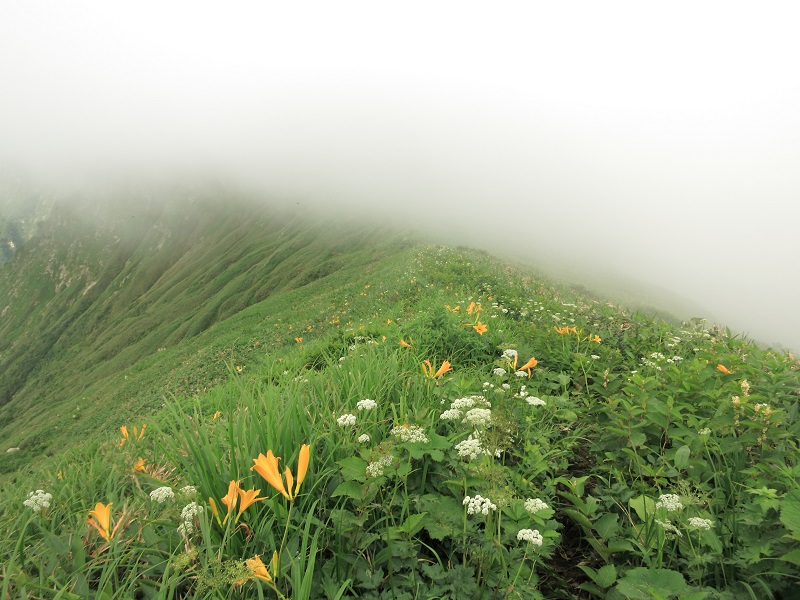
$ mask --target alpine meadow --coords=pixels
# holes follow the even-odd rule
[[[768,348],[700,317],[681,322],[551,278],[533,268],[463,246],[446,246],[421,234],[310,211],[291,203],[267,204],[222,187],[166,187],[53,197],[24,188],[3,188],[0,233],[0,599],[367,599],[800,599],[800,364],[791,353]]]

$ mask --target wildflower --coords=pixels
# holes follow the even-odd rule
[[[379,477],[383,475],[385,469],[391,466],[393,459],[391,455],[387,454],[369,463],[366,468],[366,473],[367,477]]]
[[[462,413],[459,409],[451,408],[441,413],[440,420],[454,420],[462,418]]]
[[[490,510],[496,510],[497,506],[488,499],[476,494],[473,499],[469,496],[465,497],[462,503],[466,508],[468,514],[479,514],[488,515]]]
[[[237,365],[236,364],[235,369],[237,372],[241,372],[243,367],[241,365]]]
[[[357,402],[357,410],[374,410],[377,406],[376,401],[369,399],[365,399]]]
[[[749,394],[750,386],[749,382],[746,379],[742,380],[741,385],[742,392],[745,397],[750,395]]]
[[[707,436],[711,434],[711,432],[710,428],[706,427],[698,431],[698,434],[702,436]]]
[[[301,485],[306,475],[310,458],[310,446],[304,443],[299,451],[296,486],[292,491],[294,479],[289,468],[285,469],[286,486],[284,486],[283,480],[277,468],[279,458],[274,456],[270,448],[266,456],[260,454],[254,461],[254,465],[250,470],[255,470],[275,489],[292,502],[297,495]]]
[[[212,421],[218,419],[221,415],[222,414],[221,411],[216,411],[213,416],[212,419]]]
[[[362,444],[368,443],[372,440],[369,434],[361,434],[357,439],[358,442]]]
[[[259,555],[255,555],[253,559],[246,559],[245,561],[246,565],[251,571],[254,577],[267,583],[272,581],[272,578],[268,571],[266,566],[261,560]]]
[[[533,545],[538,546],[542,546],[543,542],[543,538],[538,530],[525,529],[521,529],[516,536],[519,541],[526,541]]]
[[[518,353],[516,350],[512,349],[507,349],[503,351],[503,358],[507,359],[510,362],[516,361],[518,357]]]
[[[665,508],[667,512],[675,512],[682,509],[683,507],[679,496],[675,494],[662,494],[656,503],[656,509],[661,508]]]
[[[725,365],[719,364],[717,366],[717,370],[725,374],[731,374],[733,373],[724,366]]]
[[[475,437],[471,434],[467,439],[463,440],[454,446],[454,448],[458,453],[460,457],[470,460],[474,460],[479,456],[486,453],[486,452],[482,445],[480,438]]]
[[[452,401],[451,408],[462,410],[468,410],[474,407],[484,407],[491,408],[491,403],[486,400],[482,395],[474,395],[468,397],[460,398]]]
[[[355,415],[349,413],[345,413],[338,418],[337,422],[340,427],[352,427],[356,425],[357,420]]]
[[[590,335],[587,339],[595,343],[600,344],[602,340],[601,339],[598,335],[594,335],[592,336]]]
[[[474,426],[488,426],[491,422],[491,410],[482,408],[474,408],[472,409],[468,410],[463,421],[462,422],[470,424]]]
[[[576,333],[577,335],[577,330],[575,326],[571,327],[571,328],[567,326],[561,327],[553,326],[554,330],[561,335],[567,334],[570,333]]]
[[[37,513],[45,509],[50,507],[50,503],[52,499],[52,494],[45,492],[42,490],[37,490],[29,493],[26,500],[22,504],[30,509],[34,512]]]
[[[402,347],[407,348],[411,347],[411,344],[407,342],[403,339],[401,338],[399,345]]]
[[[500,386],[505,390],[509,390],[511,386],[507,383],[504,383]]]
[[[243,490],[242,488],[238,488],[239,500],[239,510],[237,516],[237,520],[250,505],[266,499],[266,497],[258,497],[261,491],[260,489]]]
[[[181,488],[179,492],[183,497],[187,498],[191,498],[197,494],[197,490],[195,486],[188,485]]]
[[[422,443],[428,443],[429,439],[425,434],[423,429],[419,426],[415,425],[402,424],[404,425],[397,425],[391,430],[390,434],[398,438],[401,442]]]
[[[156,489],[150,492],[150,498],[161,504],[169,500],[174,499],[174,493],[172,489],[168,486],[164,486]]]
[[[530,360],[519,368],[520,371],[526,371],[530,379],[531,373],[531,369],[536,366],[537,366],[538,362],[533,356]]]
[[[476,309],[476,304],[473,300],[468,307],[466,311],[469,316],[471,316]]]
[[[527,375],[527,372],[519,370],[514,372],[514,375],[519,378],[528,376]]]
[[[204,508],[195,502],[191,502],[182,509],[181,513],[182,525],[178,527],[178,531],[185,537],[193,533],[195,529],[194,524],[194,517],[204,512]]]
[[[503,376],[507,373],[505,369],[498,367],[493,369],[493,374],[497,376]]]
[[[527,403],[532,406],[545,406],[547,402],[537,397],[531,396],[526,398]]]
[[[548,509],[549,507],[545,502],[539,499],[535,498],[530,498],[525,500],[524,506],[527,511],[534,514],[538,511]]]
[[[129,434],[126,426],[122,425],[124,426],[120,426],[120,430],[122,435],[122,439],[118,445],[118,448],[121,448],[129,439]],[[133,435],[137,440],[141,440],[145,432],[146,424],[143,424],[140,432],[137,427],[133,427]]]
[[[489,329],[479,321],[474,325],[472,325],[472,326],[478,334],[482,335]]]
[[[135,472],[139,471],[143,471],[145,470],[145,466],[146,460],[140,457],[135,465],[133,466],[132,471]]]
[[[94,510],[90,511],[87,523],[95,528],[104,539],[108,542],[113,538],[122,521],[120,520],[115,527],[111,531],[110,520],[112,503],[104,504],[98,502],[95,507]]]
[[[434,373],[433,367],[429,360],[425,360],[422,365],[422,369],[425,376],[431,379],[439,378],[445,373],[452,370],[451,364],[448,360],[443,361],[442,366]]]
[[[598,355],[593,354],[589,356],[591,359],[596,360],[600,359],[600,356]]]
[[[690,517],[688,520],[688,524],[692,527],[705,530],[710,530],[713,524],[711,520],[701,518],[697,517]]]
[[[672,524],[670,520],[663,520],[655,519],[655,522],[661,526],[665,531],[665,532],[673,534],[678,537],[682,537],[682,533]]]
[[[301,337],[295,337],[294,339],[296,343],[301,344],[303,340],[303,338]]]

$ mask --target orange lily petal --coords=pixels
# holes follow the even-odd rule
[[[237,518],[251,505],[256,502],[261,501],[266,499],[266,497],[258,497],[261,490],[248,490],[246,491],[239,488],[239,509]]]
[[[112,502],[105,505],[99,502],[95,506],[94,510],[90,511],[89,516],[87,520],[88,524],[93,526],[106,541],[110,541],[113,534],[109,531],[110,527],[110,517]]]
[[[452,370],[451,365],[448,360],[444,360],[442,365],[435,374],[433,378],[438,378],[440,377],[445,373]]]
[[[252,572],[255,577],[265,582],[271,582],[272,578],[267,570],[266,566],[261,560],[259,555],[255,555],[254,559],[246,559],[245,563]]]
[[[296,487],[294,493],[295,497],[298,494],[301,484],[305,478],[310,460],[310,446],[307,444],[303,444],[300,449],[298,461],[298,470]]]
[[[250,470],[255,470],[275,489],[282,494],[288,499],[291,499],[285,488],[284,484],[277,467],[278,458],[274,456],[270,449],[266,456],[260,454],[254,461],[254,465]]]

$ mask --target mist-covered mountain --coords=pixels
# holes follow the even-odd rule
[[[0,455],[4,471],[58,445],[60,438],[109,424],[122,413],[160,405],[165,393],[194,394],[225,374],[231,360],[254,348],[250,342],[268,328],[265,323],[242,325],[243,312],[260,303],[267,314],[255,320],[279,319],[281,310],[302,311],[301,303],[316,293],[310,285],[345,270],[341,281],[348,282],[404,246],[374,226],[369,232],[340,224],[332,229],[325,221],[301,215],[297,208],[268,208],[235,198],[221,189],[200,194],[182,189],[153,192],[141,189],[28,203],[29,212],[8,212],[36,221],[0,272],[0,448],[22,448],[24,452]],[[200,341],[191,342],[220,323],[227,324]],[[268,301],[280,298],[283,305],[270,308]],[[286,304],[292,292],[303,290]],[[21,218],[6,223],[29,223]]]

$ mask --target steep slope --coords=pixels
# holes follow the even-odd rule
[[[178,192],[160,197],[135,195],[58,203],[24,248],[0,272],[0,405],[0,448],[19,447],[24,451],[1,457],[0,470],[6,472],[59,444],[65,434],[82,435],[115,417],[107,411],[87,412],[86,405],[119,402],[122,394],[131,403],[124,408],[141,407],[143,397],[157,403],[165,391],[161,386],[132,389],[124,383],[133,376],[126,372],[146,359],[176,368],[199,350],[188,342],[214,326],[230,320],[243,310],[346,269],[352,276],[397,250],[382,231],[373,229],[369,235],[341,223],[337,228],[299,216],[296,211],[273,209],[212,194],[204,196]],[[175,391],[188,394],[207,385],[220,371],[199,367]],[[219,327],[199,348],[201,354],[211,347],[214,337],[229,330]],[[308,301],[304,293],[295,302]]]

